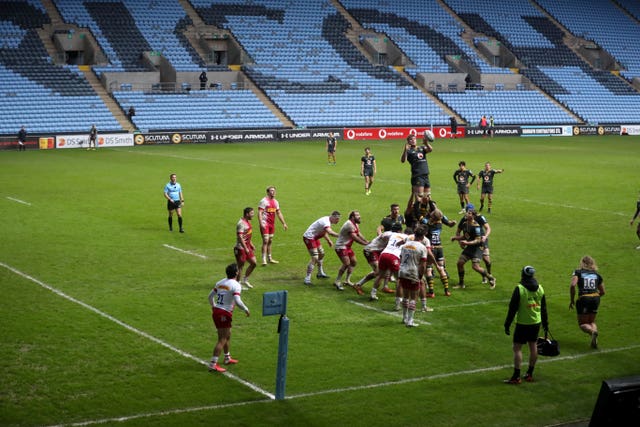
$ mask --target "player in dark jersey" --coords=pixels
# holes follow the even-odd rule
[[[631,227],[636,219],[640,214],[640,196],[637,202],[637,203],[637,204],[635,213],[630,222]],[[636,233],[639,239],[640,239],[640,220],[637,227],[636,232]],[[635,248],[640,251],[640,245]]]
[[[483,229],[483,238],[482,236],[483,244],[482,257],[485,267],[485,269],[490,276],[491,274],[492,264],[490,255],[489,240],[489,236],[491,233],[491,228],[485,216],[474,210],[473,209],[474,218]],[[482,282],[484,284],[488,283],[488,279],[485,277],[483,277]]]
[[[570,292],[570,302],[569,309],[573,309],[575,304],[578,321],[580,329],[591,336],[591,348],[597,348],[597,341],[599,333],[595,321],[600,301],[600,297],[604,295],[605,291],[603,279],[597,271],[597,266],[595,260],[589,256],[584,256],[580,262],[580,267],[573,272],[571,281]],[[577,303],[575,302],[576,288],[578,291],[578,298]]]
[[[406,160],[411,166],[411,177],[412,191],[415,197],[423,193],[430,193],[429,168],[427,158],[427,154],[432,152],[434,150],[426,138],[423,141],[423,145],[419,147],[416,144],[416,139],[415,135],[410,135],[407,139],[401,158],[403,164]]]
[[[371,187],[373,184],[376,172],[376,163],[375,156],[372,155],[369,147],[366,147],[364,151],[365,151],[365,155],[361,159],[361,170],[360,174],[364,177],[365,183],[365,194],[370,196],[371,192]]]
[[[450,227],[454,227],[457,221],[450,221],[443,215],[442,211],[436,208],[430,215],[427,224],[427,236],[431,243],[431,248],[436,261],[436,265],[428,264],[426,274],[428,287],[427,298],[431,298],[435,297],[434,288],[435,277],[434,268],[438,270],[439,276],[444,288],[444,295],[448,296],[452,295],[449,289],[449,275],[446,270],[445,259],[441,237],[442,227],[444,221]]]
[[[458,225],[456,235],[450,239],[453,241],[458,241],[463,249],[457,263],[457,267],[459,279],[458,288],[465,289],[465,281],[464,283],[465,273],[464,266],[467,261],[472,260],[472,268],[490,283],[490,289],[495,289],[496,283],[496,279],[484,269],[480,265],[483,249],[483,241],[484,227],[477,222],[475,214],[475,207],[470,203],[466,208],[465,216]]]
[[[404,216],[399,213],[400,209],[399,205],[394,203],[390,205],[390,214],[382,219],[380,224],[377,229],[377,234],[379,235],[386,231],[391,231],[400,232],[404,228],[405,220]]]
[[[334,135],[333,132],[329,132],[329,135],[326,141],[326,147],[328,159],[328,164],[331,165],[336,165],[336,154],[335,154],[337,147],[337,140]]]
[[[491,213],[492,202],[493,188],[493,180],[495,174],[503,173],[505,169],[492,169],[491,165],[488,161],[483,170],[479,172],[478,177],[477,185],[477,189],[480,189],[480,182],[482,185],[480,200],[480,212],[483,210],[484,206],[485,197],[488,197],[488,213]]]
[[[470,203],[469,196],[469,188],[471,184],[475,181],[476,177],[471,170],[467,170],[465,161],[460,161],[458,165],[460,167],[453,173],[453,178],[456,183],[457,187],[457,191],[459,198],[460,206],[461,210],[460,210],[459,214],[463,214],[465,206]]]

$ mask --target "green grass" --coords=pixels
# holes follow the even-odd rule
[[[438,284],[433,313],[417,314],[418,321],[430,322],[408,331],[391,314],[394,299],[384,293],[376,304],[352,291],[335,292],[329,280],[316,280],[313,289],[301,285],[308,257],[300,236],[311,222],[333,210],[362,212],[362,232],[370,239],[393,201],[404,207],[410,192],[408,165],[399,163],[402,141],[339,143],[337,166],[327,166],[323,142],[160,146],[107,149],[94,152],[78,150],[0,152],[2,243],[0,247],[0,425],[65,425],[98,421],[103,425],[211,425],[215,419],[230,425],[479,426],[537,426],[584,421],[590,417],[602,379],[639,374],[640,338],[636,330],[640,252],[634,249],[640,243],[628,223],[634,211],[640,165],[640,137],[603,137],[474,139],[436,142],[430,160],[433,197],[448,216],[457,219],[458,203],[452,175],[461,159],[477,174],[486,160],[506,172],[495,177],[491,247],[497,290],[489,291],[467,264],[467,289],[445,299]],[[242,293],[252,317],[236,314],[231,353],[241,362],[229,370],[234,376],[211,375],[203,364],[210,358],[215,337],[206,296],[232,259],[236,224],[245,206],[256,206],[268,185],[275,185],[289,231],[277,228],[273,256],[282,263],[255,270],[252,282],[256,288]],[[501,383],[511,374],[512,346],[502,327],[509,298],[523,265],[534,264],[548,297],[551,330],[561,345],[561,357],[540,359],[535,382],[512,388]],[[593,351],[568,307],[570,274],[585,253],[597,259],[607,288],[597,320],[601,331],[600,350]],[[274,394],[278,339],[277,318],[261,316],[262,292],[286,289],[289,294],[290,333],[286,401],[273,401],[260,391]],[[173,171],[185,190],[185,234],[168,233],[162,189]],[[359,169],[364,146],[371,145],[379,170],[371,196],[365,196]],[[449,242],[444,247],[453,284],[457,283],[455,264],[460,248]],[[326,270],[335,276],[339,260],[328,247]],[[359,278],[369,270],[357,244],[358,265],[354,277]],[[474,184],[470,197],[475,204],[479,197]],[[531,414],[523,415],[522,406],[532,408]],[[203,257],[176,251],[168,245]]]

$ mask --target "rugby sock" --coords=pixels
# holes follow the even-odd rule
[[[441,277],[441,281],[443,285],[445,290],[447,290],[449,286],[449,279],[448,275],[444,275],[446,276]]]
[[[519,369],[514,368],[514,372],[512,376],[512,379],[520,378],[521,370]]]
[[[169,229],[172,230],[173,219],[171,215],[170,217],[169,215],[168,220]]]
[[[305,279],[311,280],[311,275],[313,271],[314,265],[314,263],[313,262],[309,262],[309,263],[307,266],[306,273],[306,277]]]
[[[488,275],[491,275],[491,264],[492,266],[491,262],[485,262],[485,268]]]
[[[408,303],[408,308],[407,323],[413,323],[414,316],[416,308],[416,304],[415,300],[410,300]]]
[[[323,262],[324,261],[320,260],[318,262],[318,270],[320,274],[325,275],[325,273],[323,269]]]
[[[178,223],[180,228],[182,229],[183,220],[181,216],[178,216]]]

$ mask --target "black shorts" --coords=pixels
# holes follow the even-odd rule
[[[493,187],[491,186],[487,186],[483,185],[481,189],[481,193],[484,194],[493,194]]]
[[[592,297],[581,297],[577,299],[576,306],[576,312],[578,315],[591,314],[597,314],[600,302],[600,296],[594,296]]]
[[[516,324],[512,342],[520,344],[525,344],[529,342],[533,342],[537,341],[541,324],[537,322],[537,324],[530,325]]]
[[[470,260],[474,263],[478,263],[481,261],[483,253],[483,249],[482,245],[474,245],[472,246],[466,246],[462,252],[461,257],[465,257],[465,259]]]
[[[442,261],[445,259],[444,254],[443,248],[441,246],[439,247],[432,247],[432,252],[436,261]]]
[[[167,210],[169,211],[174,210],[181,207],[181,205],[180,201],[169,201],[168,199],[167,204]]]
[[[430,183],[428,174],[424,175],[420,175],[414,176],[411,179],[411,184],[414,186],[419,186],[426,187],[430,188]]]
[[[465,184],[457,184],[457,190],[458,194],[469,194],[469,187]]]
[[[370,177],[374,176],[373,175],[373,169],[364,169],[363,172],[363,176]]]

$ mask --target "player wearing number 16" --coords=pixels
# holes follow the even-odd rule
[[[579,268],[574,270],[572,275],[570,289],[570,302],[569,309],[571,310],[575,307],[579,326],[582,331],[590,335],[592,348],[597,348],[597,341],[599,333],[596,321],[601,296],[605,294],[604,282],[602,276],[597,272],[598,268],[596,262],[592,257],[587,255],[581,258]],[[576,293],[578,298],[576,302]]]
[[[213,351],[213,355],[209,367],[210,371],[224,372],[227,370],[218,364],[219,357],[222,351],[224,351],[224,365],[238,364],[238,360],[231,358],[229,344],[231,337],[231,333],[233,312],[236,305],[245,312],[247,317],[251,316],[247,306],[243,302],[240,296],[242,288],[240,284],[237,280],[239,270],[237,264],[231,264],[226,267],[226,278],[217,282],[215,286],[209,294],[208,299],[213,311],[212,316],[218,335],[218,339]]]

